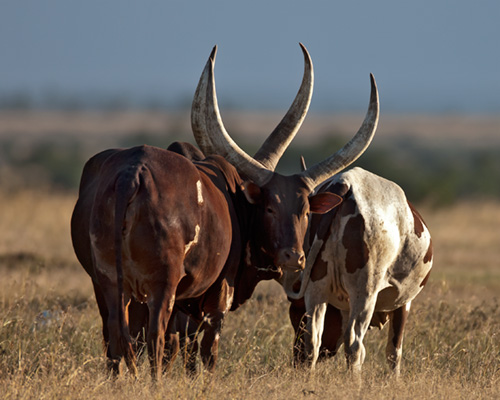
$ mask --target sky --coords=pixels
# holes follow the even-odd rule
[[[322,113],[366,110],[369,96],[369,74],[374,73],[379,88],[381,107],[389,112],[496,114],[500,109],[500,0],[422,0],[418,1],[394,0],[327,1],[323,0],[182,1],[70,0],[1,0],[0,8],[0,99],[20,92],[40,102],[51,96],[73,98],[122,98],[134,104],[153,102],[170,105],[189,105],[201,72],[213,46],[219,45],[215,71],[220,108],[287,110],[300,84],[303,71],[303,58],[298,43],[302,42],[310,52],[314,64],[315,84],[311,109]]]

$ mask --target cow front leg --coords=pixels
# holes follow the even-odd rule
[[[179,332],[181,355],[182,353],[183,363],[186,374],[193,378],[197,372],[197,358],[199,346],[198,345],[198,335],[199,335],[201,326],[190,317],[182,312],[178,311],[176,315],[176,325]]]
[[[324,320],[324,325],[323,334],[321,340],[320,354],[318,360],[324,359],[335,356],[342,341],[342,316],[341,311],[330,304],[328,304]]]
[[[203,328],[204,334],[200,346],[200,353],[202,361],[207,371],[212,372],[214,371],[218,356],[218,346],[221,332],[224,313],[219,311],[208,314],[203,324]]]
[[[194,377],[197,372],[197,357],[199,348],[198,341],[198,330],[195,334],[188,334],[184,336],[181,340],[182,352],[184,364],[185,371],[190,377]]]
[[[387,361],[395,376],[399,378],[402,353],[402,346],[404,333],[404,329],[410,309],[411,303],[410,301],[406,305],[395,310],[392,314],[390,320],[390,327],[388,336],[388,340],[386,348],[386,355]]]
[[[165,348],[163,356],[163,372],[168,373],[171,371],[173,364],[180,350],[180,341],[179,334],[175,328],[175,321],[177,317],[177,313],[173,312],[175,313],[171,314],[165,335]]]
[[[368,329],[374,310],[376,302],[376,295],[369,296],[365,294],[358,294],[358,296],[350,296],[350,299],[357,299],[351,305],[348,321],[344,333],[344,342],[347,366],[355,375],[360,375],[362,365],[365,358],[365,348],[363,343],[364,337]]]
[[[293,349],[293,366],[297,367],[305,364],[306,360],[304,337],[306,329],[306,312],[303,298],[298,300],[291,300],[289,311],[289,317],[295,332],[295,335]]]
[[[309,311],[307,317],[307,328],[304,337],[306,352],[308,355],[311,369],[314,369],[320,354],[321,338],[323,333],[325,316],[327,305],[326,301],[318,304],[314,304],[311,308],[307,307]]]
[[[233,298],[234,290],[224,279],[211,287],[206,293],[206,300],[202,311],[206,312],[201,328],[204,334],[200,344],[200,353],[202,361],[206,369],[210,372],[214,371],[218,356],[218,346],[222,329],[224,315],[228,312],[231,306]]]
[[[146,334],[148,323],[148,317],[149,313],[147,304],[137,302],[132,298],[128,307],[129,331],[131,337],[133,341],[133,348],[135,353],[139,355],[145,351],[146,347]]]

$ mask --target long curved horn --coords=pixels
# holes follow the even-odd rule
[[[197,88],[193,102],[192,111],[192,123],[195,139],[202,150],[206,154],[217,154],[222,156],[228,161],[234,165],[237,170],[245,175],[256,183],[257,185],[262,186],[271,179],[273,172],[269,170],[242,150],[232,139],[227,132],[223,124],[218,106],[214,76],[214,64],[217,47],[215,46],[203,71]]]
[[[368,110],[362,125],[356,134],[347,144],[334,154],[323,161],[314,165],[300,174],[305,179],[311,191],[318,185],[330,177],[344,169],[360,157],[369,145],[376,131],[379,117],[379,101],[377,87],[374,76],[370,73],[371,87],[371,92]]]
[[[215,154],[209,135],[207,135],[205,122],[206,114],[206,94],[208,83],[207,75],[206,72],[209,67],[210,59],[214,64],[217,51],[217,46],[214,46],[210,55],[195,92],[191,110],[191,123],[193,134],[198,145],[205,155]]]
[[[281,157],[288,146],[295,136],[302,124],[308,111],[312,96],[314,81],[314,74],[312,61],[306,47],[301,43],[299,43],[304,56],[304,73],[301,85],[295,98],[287,113],[266,140],[254,156],[254,159],[258,161],[271,171],[274,171]]]

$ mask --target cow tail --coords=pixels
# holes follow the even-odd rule
[[[293,289],[285,288],[285,291],[288,297],[295,300],[303,298],[309,282],[313,264],[316,258],[321,247],[321,244],[315,246],[316,241],[311,248],[308,255],[306,259],[306,264],[304,269],[301,273],[301,283],[300,288],[298,292],[293,291]]]
[[[308,285],[310,278],[312,264],[308,269],[306,263],[306,267],[303,272],[302,270],[301,277],[301,284],[300,288],[298,292],[287,290],[285,288],[286,294],[290,299],[291,299],[295,300],[303,298]]]
[[[115,191],[116,195],[115,202],[114,240],[115,250],[115,263],[117,276],[118,298],[118,320],[121,331],[125,333],[125,312],[123,266],[122,256],[123,238],[123,232],[125,228],[125,220],[128,207],[137,192],[139,186],[137,177],[132,176],[126,173],[120,175],[117,180],[115,186]]]

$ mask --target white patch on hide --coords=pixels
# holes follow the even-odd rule
[[[170,299],[169,301],[168,310],[170,312],[172,312],[175,304],[175,295],[173,295]]]
[[[185,245],[185,248],[184,255],[188,255],[187,254],[193,245],[197,244],[199,239],[200,226],[198,225],[196,225],[195,230],[195,235],[193,239],[189,243]]]
[[[197,191],[197,195],[198,203],[199,205],[203,204],[204,200],[203,201],[202,189],[202,185],[200,180],[199,179],[196,183]]]

